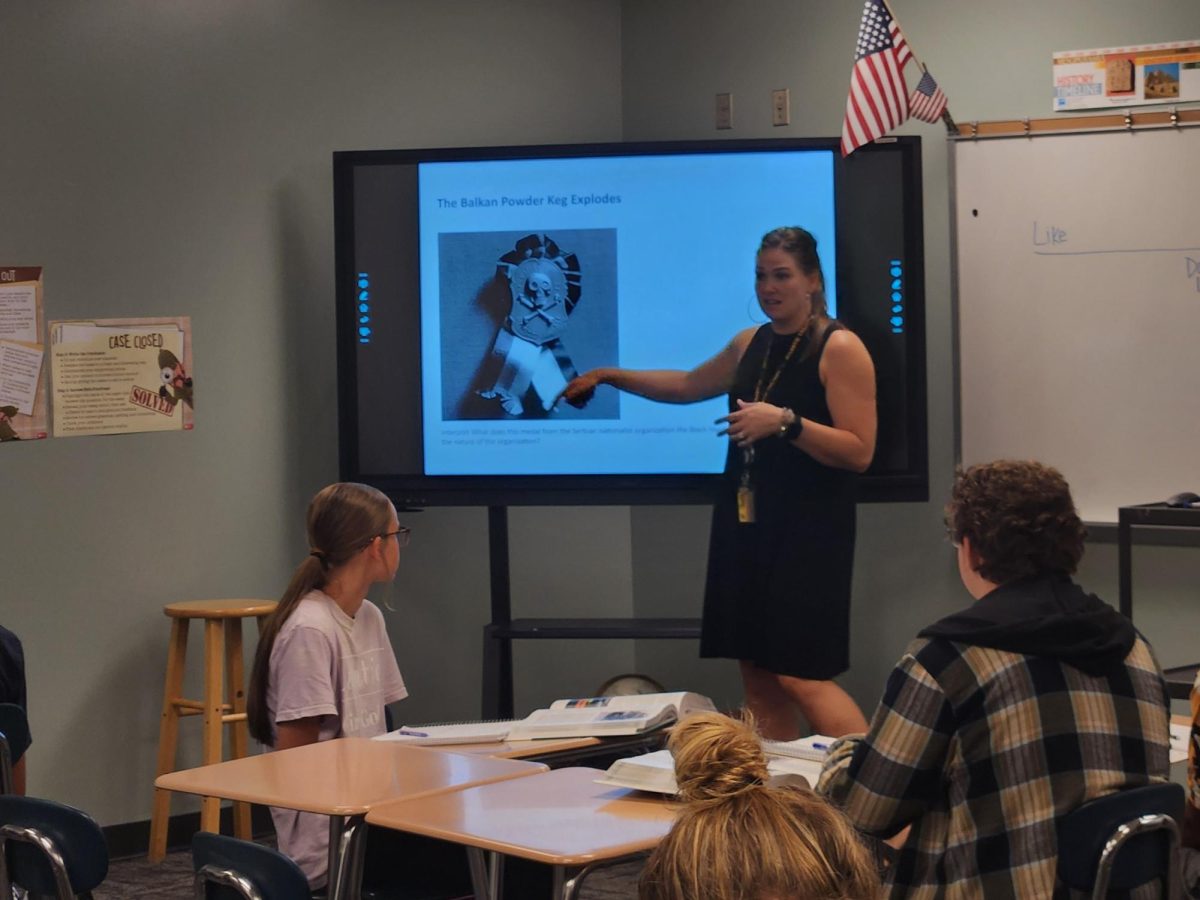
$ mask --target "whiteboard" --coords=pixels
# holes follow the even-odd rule
[[[1069,481],[1082,518],[1091,522],[1116,522],[1118,506],[1158,501],[1183,490],[1200,491],[1200,127],[963,141],[953,143],[959,455],[964,465],[1000,458],[1034,458],[1059,468]]]

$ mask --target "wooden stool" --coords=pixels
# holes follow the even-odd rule
[[[277,606],[274,600],[227,599],[189,601],[167,604],[163,611],[172,621],[161,716],[157,776],[175,771],[180,716],[203,715],[203,765],[222,762],[223,725],[231,724],[231,759],[246,756],[248,742],[241,623],[242,618],[255,617],[261,630],[265,618]],[[188,629],[191,619],[203,619],[205,627],[204,696],[202,702],[181,697],[185,665]],[[162,861],[166,852],[171,791],[156,788],[151,822],[149,857],[152,862]],[[219,832],[220,799],[205,796],[202,800],[200,828],[204,831]],[[243,802],[234,803],[234,829],[236,837],[251,839],[250,804]],[[223,699],[223,676],[228,686],[228,703]]]

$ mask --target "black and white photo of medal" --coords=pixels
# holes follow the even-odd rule
[[[524,399],[531,387],[544,410],[549,412],[566,383],[578,373],[560,339],[567,328],[570,315],[580,298],[582,277],[578,258],[574,253],[563,251],[549,235],[530,234],[519,240],[513,250],[503,255],[497,263],[497,271],[507,280],[511,296],[511,308],[493,346],[493,353],[504,361],[495,383],[490,389],[478,392],[482,398],[498,400],[507,415],[516,417],[525,414]]]

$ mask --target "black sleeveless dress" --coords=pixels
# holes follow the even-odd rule
[[[739,523],[736,496],[743,469],[743,451],[731,442],[719,497],[714,506],[702,627],[701,656],[746,660],[774,673],[819,680],[830,679],[849,668],[849,607],[855,535],[855,473],[825,466],[782,438],[771,437],[757,441],[751,471],[754,488],[755,523]],[[824,424],[833,424],[817,368],[829,336],[843,326],[833,322],[822,334],[805,336],[764,400],[793,410],[801,417]],[[737,399],[753,400],[767,354],[764,387],[783,362],[794,335],[777,335],[765,325],[753,337],[738,366],[729,404],[733,410]]]

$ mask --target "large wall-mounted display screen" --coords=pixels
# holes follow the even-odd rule
[[[926,468],[919,142],[902,138],[840,159],[831,140],[347,152],[334,154],[339,346],[339,415],[342,476],[379,485],[402,505],[703,502],[723,464],[726,446],[713,421],[726,412],[724,397],[686,405],[657,403],[603,386],[582,410],[556,400],[569,377],[597,366],[689,369],[718,352],[740,330],[765,321],[753,293],[755,252],[762,234],[780,225],[804,225],[818,240],[831,312],[862,336],[876,361],[880,401],[880,440],[875,462],[864,481],[864,499],[919,499],[927,494]]]

